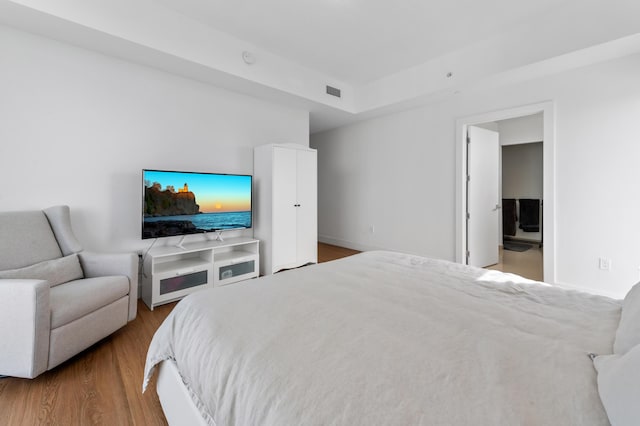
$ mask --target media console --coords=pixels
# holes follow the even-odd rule
[[[185,244],[181,247],[171,246],[153,247],[145,256],[143,267],[142,298],[151,311],[156,306],[177,300],[197,290],[225,285],[247,279],[258,277],[259,273],[259,240],[245,237],[227,239],[223,241],[204,241]]]

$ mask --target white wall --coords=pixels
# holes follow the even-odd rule
[[[319,181],[318,197],[319,209],[319,235],[321,240],[358,249],[381,248],[399,250],[442,258],[452,259],[454,251],[454,170],[455,149],[453,137],[454,121],[450,111],[436,107],[429,107],[387,116],[327,132],[311,135],[311,146],[318,149]],[[372,224],[375,232],[370,232]]]
[[[500,133],[500,142],[501,146],[534,142],[539,142],[543,140],[543,114],[539,113],[522,117],[498,121],[498,130]]]
[[[318,149],[319,167],[319,234],[323,240],[357,248],[381,247],[406,251],[451,260],[455,259],[455,120],[462,117],[551,100],[555,101],[556,121],[556,252],[557,282],[600,293],[621,296],[639,279],[640,245],[637,241],[640,231],[640,188],[637,177],[637,163],[640,156],[640,146],[637,142],[637,122],[640,115],[640,88],[637,78],[640,72],[640,54],[523,83],[462,93],[437,104],[366,121],[334,130],[312,135],[311,146]],[[599,256],[611,259],[613,268],[608,272],[597,269]],[[368,224],[375,224],[375,233],[368,232]]]
[[[308,145],[309,121],[307,111],[290,109],[141,66],[5,27],[0,27],[0,176],[3,186],[0,196],[0,210],[38,209],[57,204],[70,204],[76,234],[85,247],[96,250],[140,249],[149,246],[150,240],[140,240],[141,194],[141,169],[146,168],[231,173],[253,173],[253,147],[264,143],[291,142]]]

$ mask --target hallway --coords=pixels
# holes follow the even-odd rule
[[[523,252],[504,250],[500,246],[499,255],[499,263],[485,268],[487,269],[496,270],[517,274],[529,279],[539,281],[543,281],[543,249],[533,244],[531,248]]]

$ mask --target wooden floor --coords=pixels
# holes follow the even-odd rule
[[[143,372],[146,352],[154,332],[174,307],[175,303],[160,306],[151,311],[139,300],[137,318],[120,330],[60,366],[31,380],[14,378],[0,379],[0,425],[162,425],[166,424],[155,390],[155,381],[145,393],[141,393]],[[357,253],[357,251],[319,243],[318,248],[318,262],[325,262]]]
[[[337,246],[322,243],[318,243],[318,262],[320,263],[338,259],[359,253],[359,251]]]
[[[531,248],[523,252],[519,252],[499,249],[499,263],[486,268],[488,269],[497,270],[516,274],[532,280],[543,281],[543,249],[533,243]]]

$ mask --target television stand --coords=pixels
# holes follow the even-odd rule
[[[252,278],[259,277],[259,240],[247,237],[233,237],[224,241],[210,240],[184,244],[180,243],[180,247],[173,246],[157,246],[150,249],[145,258],[143,267],[142,298],[151,311],[156,306],[178,300],[197,290],[216,287]]]

